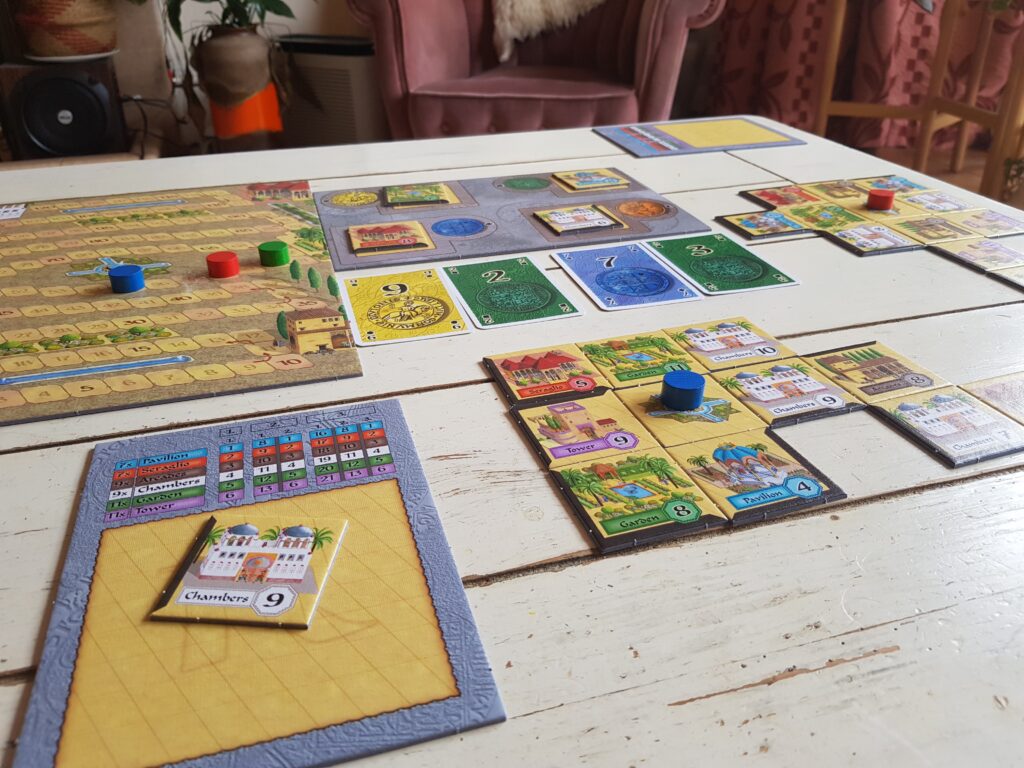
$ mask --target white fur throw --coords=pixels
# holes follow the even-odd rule
[[[544,32],[569,25],[580,17],[604,2],[606,0],[492,0],[494,20],[494,43],[500,61],[505,62],[511,58],[516,40],[524,40]]]

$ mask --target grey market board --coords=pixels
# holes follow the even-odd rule
[[[466,180],[318,192],[314,197],[334,266],[338,271],[504,254],[710,231],[708,226],[664,197],[613,167],[575,171],[478,178]],[[369,248],[365,247],[364,234],[371,238]]]

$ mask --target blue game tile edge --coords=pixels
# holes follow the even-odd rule
[[[384,420],[397,471],[397,478],[459,692],[458,696],[177,763],[190,768],[237,768],[254,765],[322,766],[382,752],[502,721],[506,718],[497,687],[411,435],[397,400],[387,400],[260,419],[98,444],[95,449],[66,557],[23,727],[17,741],[13,768],[35,768],[55,762],[102,531],[106,529],[189,515],[207,514],[251,503],[251,466],[246,463],[246,499],[232,504],[209,500],[203,508],[155,515],[140,520],[103,523],[111,472],[117,460],[181,450],[183,445],[217,446],[224,439],[221,430],[228,426],[250,429],[255,425],[271,430],[290,429],[294,419],[301,421],[300,432],[336,424],[341,420],[364,421],[371,415]],[[384,477],[336,483],[323,491],[393,479]],[[315,486],[287,496],[319,492]],[[308,467],[312,467],[307,441],[303,440]],[[215,463],[207,461],[208,485]],[[282,498],[285,494],[274,494],[265,500]]]

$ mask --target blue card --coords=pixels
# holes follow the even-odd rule
[[[599,307],[605,310],[617,310],[657,304],[697,300],[701,298],[694,289],[652,256],[640,243],[591,248],[553,254],[556,260]]]

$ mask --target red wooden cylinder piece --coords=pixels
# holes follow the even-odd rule
[[[237,254],[231,251],[222,251],[209,254],[206,258],[209,276],[212,278],[227,278],[237,276],[240,271],[239,260]]]
[[[873,189],[868,192],[867,207],[873,210],[889,210],[894,207],[895,191],[888,189]]]

